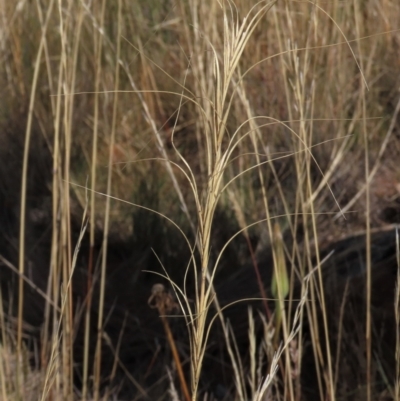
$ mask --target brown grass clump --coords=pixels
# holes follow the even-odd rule
[[[0,195],[1,331],[1,399],[120,399],[351,400],[399,399],[399,359],[398,276],[399,263],[396,227],[400,220],[399,119],[399,5],[393,0],[354,2],[270,1],[108,1],[9,1],[0,3],[2,24],[0,30],[0,81],[3,91],[0,107]]]

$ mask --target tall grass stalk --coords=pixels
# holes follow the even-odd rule
[[[26,204],[28,164],[28,159],[30,148],[30,142],[32,130],[32,124],[38,79],[40,71],[42,55],[46,39],[47,29],[52,11],[54,1],[51,0],[48,7],[44,24],[42,29],[42,33],[34,65],[34,74],[32,79],[32,83],[25,135],[24,152],[22,166],[22,180],[21,185],[20,208],[19,253],[19,271],[20,275],[19,279],[18,296],[18,322],[17,345],[17,378],[21,378],[21,372],[20,359],[22,356],[22,333],[23,321],[24,291],[24,284],[23,277],[25,273],[25,244],[26,208]],[[21,388],[22,383],[18,383],[17,392]]]
[[[43,385],[43,389],[40,397],[40,401],[44,401],[51,397],[52,389],[54,381],[60,380],[59,376],[65,367],[69,369],[68,363],[72,362],[71,354],[59,353],[60,346],[63,350],[62,338],[63,326],[66,320],[68,325],[68,316],[65,315],[65,309],[67,309],[70,302],[70,290],[72,283],[72,279],[76,265],[78,255],[83,237],[86,231],[87,226],[86,209],[83,214],[81,231],[75,248],[71,262],[71,268],[70,273],[61,290],[61,305],[60,318],[57,324],[56,332],[53,335],[49,360],[47,367]],[[61,394],[66,395],[66,398],[73,399],[74,393],[73,386],[68,388],[71,378],[67,376],[66,379],[67,380],[66,384],[68,393],[63,389],[57,386],[56,394]],[[61,364],[59,360],[61,354]],[[67,361],[63,360],[68,357]],[[65,384],[63,380],[61,384]],[[66,373],[68,376],[68,369]]]
[[[360,90],[361,92],[360,97],[362,112],[362,129],[364,141],[365,153],[365,177],[366,187],[365,191],[366,207],[365,213],[366,215],[365,221],[366,227],[366,308],[366,330],[365,334],[366,340],[366,377],[367,401],[371,401],[372,397],[372,379],[371,375],[372,363],[372,336],[371,293],[372,282],[371,261],[371,222],[370,215],[371,211],[370,200],[370,183],[369,179],[370,173],[369,148],[370,150],[366,121],[367,114],[366,109],[366,103],[365,86],[362,81],[362,75],[360,78]],[[361,28],[360,25],[362,22],[359,17],[360,13],[358,8],[359,4],[355,1],[353,1],[355,12],[355,23],[357,36],[360,37]],[[361,70],[364,70],[363,55],[360,43],[358,41],[358,50]]]
[[[310,150],[312,142],[313,129],[312,125],[314,116],[314,104],[315,96],[313,90],[316,82],[309,82],[310,86],[306,86],[306,76],[314,77],[313,64],[310,59],[309,43],[313,32],[316,28],[318,21],[315,8],[311,12],[309,18],[309,29],[305,30],[306,34],[306,45],[300,57],[296,43],[297,39],[294,30],[295,24],[288,3],[285,8],[286,25],[290,35],[289,49],[285,48],[283,42],[279,42],[281,54],[287,53],[288,58],[282,60],[282,73],[285,77],[290,74],[293,78],[285,86],[288,113],[290,121],[299,119],[300,127],[298,136],[299,140],[293,138],[294,146],[299,151],[294,154],[298,186],[296,204],[296,209],[303,218],[305,234],[304,242],[306,255],[317,254],[317,263],[320,267],[318,248],[312,249],[311,244],[318,239],[316,227],[313,196],[312,180],[310,175],[312,159]],[[312,344],[321,399],[325,398],[323,394],[322,377],[326,372],[321,371],[321,366],[326,366],[328,371],[325,377],[326,386],[329,390],[329,399],[335,399],[332,383],[332,375],[330,359],[330,348],[328,336],[329,331],[326,316],[326,309],[324,302],[323,288],[321,270],[317,269],[317,281],[313,280],[310,289],[311,301],[307,306],[307,313],[311,328]],[[321,305],[326,346],[326,354],[327,362],[325,363],[322,351],[317,314],[317,293],[322,304]],[[282,38],[282,28],[276,17],[276,23],[278,31],[278,38]],[[311,260],[307,257],[305,264],[310,270],[312,267]],[[297,116],[293,114],[291,101],[296,105]],[[307,271],[301,271],[302,276]],[[289,362],[289,356],[285,359]],[[290,394],[293,400],[293,393]]]
[[[92,137],[93,139],[92,147],[91,176],[90,187],[93,191],[90,194],[90,243],[88,267],[85,320],[83,367],[82,390],[82,401],[86,401],[88,394],[89,362],[90,326],[92,303],[93,275],[95,238],[96,222],[96,203],[95,205],[96,196],[95,192],[96,188],[97,166],[98,139],[99,121],[99,96],[102,72],[102,63],[103,35],[101,29],[104,29],[105,7],[107,1],[103,0],[101,3],[99,18],[99,25],[100,29],[93,27],[93,33],[95,53],[95,92],[94,96],[93,131]],[[93,18],[97,17],[95,12]]]
[[[78,56],[81,43],[81,36],[84,13],[83,5],[81,3],[77,10],[74,10],[76,14],[75,18],[65,18],[64,23],[64,30],[61,35],[61,39],[62,51],[66,52],[65,65],[64,95],[66,95],[64,106],[63,129],[64,127],[64,171],[63,194],[62,202],[65,212],[61,224],[61,228],[63,260],[63,282],[68,283],[71,279],[74,265],[72,262],[72,252],[73,248],[72,241],[70,194],[71,168],[71,155],[73,139],[73,120],[75,101]],[[65,384],[63,387],[63,391],[65,399],[73,400],[74,377],[73,356],[74,328],[74,317],[75,313],[74,309],[72,291],[72,285],[65,287],[69,294],[65,296],[68,301],[66,305],[63,329],[62,351],[64,355],[62,359],[64,364],[63,371]],[[68,42],[71,35],[68,31],[74,32],[74,40],[69,46]],[[64,10],[59,6],[60,21],[62,21]],[[72,4],[69,4],[68,14],[72,15]]]
[[[94,396],[94,400],[98,401],[100,396],[101,366],[101,357],[102,349],[101,349],[103,333],[103,319],[107,261],[108,241],[110,218],[110,209],[111,199],[108,195],[106,198],[106,204],[104,226],[104,232],[102,248],[101,276],[100,279],[100,293],[97,329],[97,333],[94,380],[95,380]],[[118,0],[118,16],[117,47],[115,65],[115,92],[113,102],[113,106],[111,132],[109,148],[108,170],[107,177],[107,195],[111,194],[112,190],[113,156],[117,121],[118,101],[118,95],[120,75],[120,61],[121,48],[122,12],[122,0]]]
[[[259,9],[253,8],[243,22],[239,22],[233,3],[225,2],[219,4],[222,6],[224,22],[223,29],[223,53],[221,58],[216,48],[212,43],[208,44],[213,56],[211,61],[213,65],[213,78],[206,76],[203,80],[212,90],[203,94],[207,106],[203,111],[207,110],[209,114],[204,114],[203,117],[207,123],[204,135],[206,145],[205,152],[207,170],[207,177],[204,195],[194,192],[198,222],[198,235],[197,239],[201,262],[198,278],[195,269],[196,290],[195,307],[194,311],[189,310],[189,316],[191,336],[191,376],[192,398],[196,401],[198,391],[203,361],[207,344],[207,316],[214,294],[212,290],[212,283],[217,266],[210,263],[210,244],[215,211],[220,198],[223,181],[223,176],[233,151],[240,139],[236,139],[236,134],[231,138],[227,139],[227,122],[231,112],[232,99],[229,94],[233,79],[238,70],[238,63],[251,34],[274,3],[261,4]],[[192,13],[196,16],[197,4],[192,4]],[[211,86],[209,79],[214,80]],[[191,185],[195,189],[195,182]]]

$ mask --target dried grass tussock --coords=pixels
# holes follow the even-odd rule
[[[152,0],[47,1],[0,1],[0,82],[3,89],[0,108],[0,400],[266,400],[400,400],[399,254],[400,195],[399,128],[400,7],[395,0],[336,1]]]

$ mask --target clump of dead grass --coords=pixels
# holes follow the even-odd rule
[[[301,399],[301,356],[305,351],[313,353],[319,398],[335,400],[339,391],[331,347],[318,243],[346,230],[374,224],[361,213],[347,216],[349,228],[343,226],[343,219],[332,220],[330,213],[346,212],[357,205],[368,213],[379,205],[371,203],[370,185],[393,138],[399,106],[382,102],[396,84],[390,67],[399,62],[395,50],[398,45],[396,2],[388,0],[361,5],[333,2],[321,5],[310,2],[261,2],[251,6],[244,2],[179,2],[163,7],[159,4],[130,4],[121,0],[114,6],[107,2],[75,3],[2,2],[2,56],[5,61],[1,78],[12,103],[19,99],[30,104],[27,119],[21,203],[19,313],[16,353],[22,355],[22,321],[26,193],[32,120],[36,120],[53,158],[52,205],[52,244],[47,297],[56,305],[63,304],[62,310],[46,306],[44,343],[53,345],[51,354],[42,356],[51,369],[43,396],[50,390],[72,400],[74,396],[74,311],[72,282],[74,245],[71,241],[71,194],[84,210],[88,205],[90,223],[83,365],[82,399],[100,399],[101,357],[104,334],[103,304],[107,271],[108,237],[113,230],[125,237],[135,228],[127,220],[133,206],[157,211],[178,229],[193,258],[183,264],[184,286],[179,286],[164,272],[170,281],[187,324],[190,347],[190,397],[200,399],[202,368],[210,331],[210,312],[213,305],[217,310],[235,377],[235,396],[240,400],[272,398]],[[277,299],[274,327],[262,317],[266,328],[262,343],[257,346],[253,318],[250,313],[250,369],[241,362],[234,334],[221,310],[212,284],[229,242],[211,259],[215,214],[219,206],[232,210],[249,249],[255,271],[260,271],[248,230],[268,234],[273,256],[274,290],[258,276],[258,285],[263,298],[272,291]],[[90,338],[92,287],[95,277],[95,234],[99,228],[103,231],[97,339]],[[370,319],[366,323],[367,362],[363,369],[368,400],[372,398]],[[134,200],[143,185],[157,189],[159,202]],[[301,309],[295,309],[294,280],[303,283]],[[307,318],[312,346],[304,349],[302,323]],[[89,342],[98,343],[93,369],[90,365]],[[284,232],[290,232],[295,241],[286,245],[282,240]],[[186,280],[194,281],[194,291],[189,293]],[[308,287],[303,279],[314,272]],[[268,316],[269,306],[264,301],[263,310]],[[90,371],[94,371],[94,383],[91,387]],[[17,363],[19,378],[23,363]],[[90,187],[88,201],[84,186]],[[112,220],[121,221],[113,229]],[[308,289],[310,302],[304,296]],[[279,348],[280,339],[286,347]]]

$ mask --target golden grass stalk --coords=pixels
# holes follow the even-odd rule
[[[104,229],[102,249],[99,304],[97,328],[97,332],[96,349],[94,371],[94,400],[98,401],[100,396],[101,366],[101,362],[103,330],[103,323],[106,275],[107,259],[108,241],[110,218],[110,210],[111,200],[110,196],[106,196],[106,205],[104,221]],[[120,77],[121,36],[122,24],[122,0],[118,0],[118,16],[117,47],[115,65],[115,92],[113,102],[113,106],[111,132],[109,148],[108,168],[107,179],[107,195],[111,195],[112,189],[113,159],[113,155],[116,131],[118,104],[118,93]]]
[[[32,79],[32,83],[28,116],[25,135],[24,153],[22,167],[22,175],[20,205],[20,222],[19,245],[19,271],[20,275],[19,279],[18,298],[18,322],[17,345],[17,378],[19,378],[21,373],[20,360],[20,356],[22,356],[22,329],[23,325],[24,283],[23,278],[25,270],[25,246],[26,206],[27,181],[28,167],[28,158],[30,147],[30,142],[32,130],[32,124],[38,79],[41,66],[41,59],[45,44],[47,29],[49,23],[54,1],[51,0],[48,7],[44,24],[42,30],[42,34],[34,65],[34,75]]]
[[[260,4],[258,10],[255,6],[241,23],[237,18],[234,4],[230,2],[220,2],[224,20],[223,29],[223,55],[219,55],[216,48],[212,43],[208,44],[213,55],[213,77],[207,76],[202,80],[212,88],[211,97],[206,99],[206,103],[213,104],[212,109],[207,108],[209,113],[203,116],[206,120],[209,128],[204,133],[207,164],[207,177],[204,196],[198,193],[194,193],[199,227],[197,240],[201,261],[199,276],[195,281],[199,283],[196,289],[195,311],[189,311],[189,318],[191,333],[192,394],[193,400],[197,399],[198,390],[203,360],[207,343],[207,317],[209,308],[213,298],[212,283],[217,266],[211,266],[209,257],[210,253],[212,227],[216,208],[221,195],[223,176],[235,146],[234,137],[230,139],[225,149],[225,145],[227,138],[227,123],[231,110],[232,101],[229,94],[233,78],[237,70],[240,58],[253,31],[275,2]],[[197,13],[197,7],[195,4],[192,9],[193,14]],[[212,78],[212,85],[208,82]],[[194,182],[191,187],[196,187]],[[205,97],[210,93],[204,93]]]
[[[371,224],[370,187],[370,183],[369,179],[370,173],[370,163],[369,158],[370,148],[366,122],[367,113],[366,110],[366,101],[365,86],[362,81],[363,77],[361,75],[360,80],[360,89],[361,87],[360,99],[362,106],[362,129],[364,141],[365,153],[365,180],[366,184],[365,195],[366,208],[365,212],[366,236],[366,316],[366,330],[365,334],[366,342],[366,377],[367,401],[371,401],[372,397],[372,379],[371,375],[372,363],[372,326],[371,303],[372,273],[371,268]],[[357,36],[360,37],[362,20],[360,18],[360,12],[358,3],[354,0],[353,2],[355,9],[355,23]],[[364,70],[363,54],[360,42],[358,42],[358,50],[361,70]]]
[[[85,317],[84,349],[83,362],[82,397],[82,401],[86,401],[88,394],[89,360],[90,324],[90,319],[92,304],[93,273],[94,259],[95,234],[96,224],[96,205],[95,201],[96,195],[97,160],[98,144],[99,112],[99,94],[101,81],[102,67],[103,34],[96,29],[93,34],[94,38],[94,45],[96,53],[95,65],[96,70],[94,104],[94,116],[93,135],[91,169],[91,183],[90,188],[93,190],[90,194],[90,245],[88,267],[88,272],[86,300],[87,304],[86,308]],[[107,1],[103,0],[101,4],[101,9],[99,19],[99,27],[104,30],[105,6]]]
[[[68,324],[68,316],[66,316],[65,311],[68,307],[68,303],[70,302],[70,288],[72,284],[72,279],[75,268],[80,247],[84,234],[85,234],[88,222],[86,218],[86,214],[87,210],[85,210],[83,215],[81,231],[77,242],[71,262],[71,268],[70,273],[63,285],[61,289],[61,307],[60,318],[56,323],[57,327],[56,331],[53,335],[53,341],[51,345],[51,352],[48,365],[47,365],[45,378],[41,394],[40,401],[46,401],[52,389],[55,380],[56,382],[61,372],[61,376],[66,375],[68,380],[66,384],[69,384],[69,365],[72,361],[69,356],[58,350],[63,349],[63,345],[61,336],[66,320]],[[73,398],[73,390],[69,388],[68,398]],[[69,357],[64,363],[59,361],[60,357],[63,358]],[[58,385],[56,389],[58,393],[59,391]],[[63,371],[66,367],[67,372]]]

